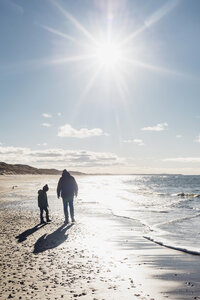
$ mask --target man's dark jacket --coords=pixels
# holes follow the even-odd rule
[[[63,199],[69,198],[73,198],[75,194],[76,197],[78,193],[78,186],[73,176],[72,176],[67,172],[66,174],[62,175],[62,176],[59,180],[57,188],[57,196],[60,197],[60,194]]]

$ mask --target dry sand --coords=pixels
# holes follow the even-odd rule
[[[30,209],[14,205],[16,199],[10,200],[10,205],[5,205],[6,194],[13,191],[13,186],[18,185],[14,189],[16,193],[22,189],[26,190],[24,183],[24,177],[7,177],[1,176],[0,185],[4,187],[1,191],[0,214],[1,231],[0,236],[1,261],[0,266],[1,271],[0,288],[0,299],[86,299],[91,300],[138,299],[156,300],[167,299],[200,299],[200,278],[199,273],[200,267],[199,256],[194,256],[164,248],[147,241],[136,233],[130,225],[130,220],[118,218],[99,210],[97,206],[91,208],[89,204],[82,205],[76,204],[76,224],[63,225],[63,213],[50,209],[51,224],[39,225],[39,211],[35,209]],[[37,179],[30,176],[25,178],[29,182]],[[37,177],[38,182],[47,180],[42,177]]]

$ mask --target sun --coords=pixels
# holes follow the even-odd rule
[[[74,27],[78,30],[79,34],[74,36],[51,27],[47,26],[43,26],[44,29],[53,34],[67,40],[66,49],[66,54],[72,49],[72,55],[62,54],[60,59],[51,60],[49,63],[55,65],[69,63],[77,63],[79,68],[83,74],[89,73],[88,78],[85,78],[86,82],[85,87],[79,99],[85,99],[90,91],[95,85],[96,83],[104,88],[106,92],[110,93],[110,90],[114,88],[119,94],[121,99],[125,99],[126,95],[128,95],[128,87],[126,83],[126,78],[128,71],[127,66],[134,65],[140,66],[145,68],[145,65],[138,62],[135,55],[133,61],[133,47],[129,45],[134,36],[134,33],[126,34],[124,31],[125,27],[120,28],[118,27],[112,27],[117,23],[113,23],[113,16],[103,19],[107,23],[99,27],[93,26],[90,31],[85,27],[72,15],[57,2],[57,0],[51,0],[52,4],[59,10]],[[137,48],[134,44],[134,49]],[[80,32],[83,36],[81,38]]]
[[[170,74],[179,75],[181,73],[161,67],[139,60],[140,56],[145,57],[146,52],[148,49],[141,42],[141,40],[137,46],[137,41],[133,44],[134,39],[136,38],[161,19],[176,6],[179,1],[174,1],[175,4],[164,5],[146,20],[141,27],[135,28],[132,32],[131,28],[126,28],[129,22],[117,26],[117,18],[113,23],[114,17],[112,10],[112,6],[108,5],[109,14],[106,20],[106,26],[102,23],[102,26],[95,28],[95,26],[89,30],[84,26],[72,15],[55,0],[50,1],[65,18],[83,35],[84,39],[79,36],[69,35],[69,34],[48,26],[41,26],[46,30],[52,34],[56,35],[60,38],[66,39],[68,42],[66,45],[67,51],[65,52],[69,53],[68,45],[72,51],[71,55],[62,54],[61,58],[51,59],[44,64],[56,65],[68,63],[78,63],[81,67],[85,66],[85,70],[82,72],[90,72],[85,89],[81,98],[85,97],[93,87],[96,81],[101,81],[106,83],[106,89],[109,88],[110,84],[115,84],[122,99],[125,99],[129,90],[126,81],[127,74],[131,71],[135,76],[137,67],[146,70]],[[101,24],[100,20],[99,18],[97,23]],[[97,20],[93,20],[95,25]],[[103,23],[105,20],[103,17]]]
[[[107,41],[106,42],[98,43],[94,50],[94,57],[97,63],[98,64],[103,67],[110,69],[115,69],[118,67],[119,67],[122,56],[122,52],[118,44],[113,42]]]

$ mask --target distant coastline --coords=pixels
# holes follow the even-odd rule
[[[29,174],[32,175],[59,175],[63,172],[60,170],[54,169],[36,168],[28,165],[20,164],[8,164],[4,162],[0,162],[0,175],[25,175]],[[86,174],[81,172],[75,171],[71,171],[69,172],[73,175],[86,175]]]
[[[29,175],[27,174],[34,175],[61,175],[62,171],[63,170],[52,169],[42,168],[38,168],[27,165],[21,164],[9,164],[4,162],[0,162],[0,175]],[[108,176],[121,175],[121,176],[126,175],[140,175],[142,176],[147,175],[151,176],[155,175],[160,176],[170,176],[168,175],[176,176],[185,175],[181,174],[177,174],[161,173],[155,174],[157,173],[151,174],[153,173],[146,174],[140,173],[124,174],[126,173],[121,174],[109,173],[87,173],[76,171],[68,171],[73,175],[85,175],[100,176],[100,175],[104,176]]]

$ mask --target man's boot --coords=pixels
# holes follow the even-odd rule
[[[43,218],[41,218],[41,220],[40,224],[45,224],[45,222]]]
[[[64,224],[68,224],[69,223],[69,219],[67,218],[65,218]]]
[[[46,222],[51,222],[51,220],[49,218],[49,213],[47,208],[46,215]]]

